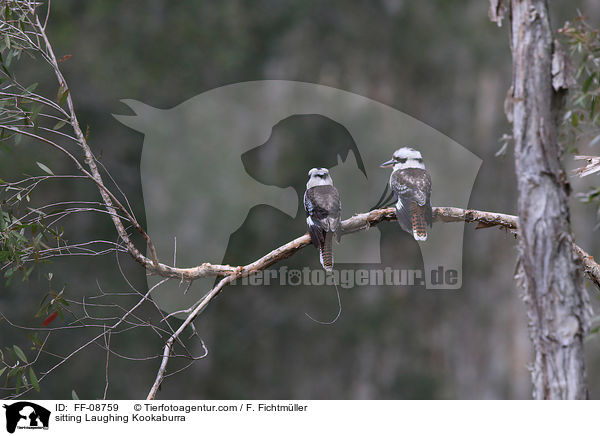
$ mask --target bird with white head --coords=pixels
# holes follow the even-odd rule
[[[332,236],[335,235],[338,243],[341,235],[341,204],[339,194],[337,190],[334,186],[329,171],[325,168],[313,168],[308,172],[309,178],[306,187],[304,198],[304,204],[307,217],[307,224],[312,243],[320,250],[320,260],[322,265],[326,271],[332,271],[333,265]]]
[[[402,147],[393,153],[392,159],[380,165],[382,168],[393,167],[389,182],[390,187],[397,197],[396,208],[397,219],[402,229],[413,235],[414,239],[418,241],[425,241],[427,237],[427,226],[431,227],[432,223],[431,192],[431,178],[425,167],[422,155],[419,151],[409,147]]]

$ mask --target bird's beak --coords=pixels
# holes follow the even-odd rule
[[[393,159],[390,160],[380,165],[381,168],[385,168],[394,166],[397,162]]]

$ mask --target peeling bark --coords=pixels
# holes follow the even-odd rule
[[[504,16],[505,9],[504,7],[503,0],[490,0],[490,5],[488,13],[489,19],[493,22],[497,23],[498,27],[501,27]]]

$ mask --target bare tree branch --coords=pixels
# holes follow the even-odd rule
[[[245,276],[252,272],[264,269],[275,263],[291,256],[300,249],[310,244],[310,237],[307,233],[273,250],[264,256],[249,264],[242,266],[218,265],[206,263],[190,268],[175,268],[160,264],[157,272],[161,275],[187,281],[210,276],[227,276],[231,274],[237,274],[241,277]],[[518,217],[500,213],[450,207],[433,207],[434,220],[441,222],[479,222],[479,228],[494,226],[499,226],[511,230],[516,230],[518,226]],[[366,213],[358,214],[342,222],[342,233],[347,234],[367,229],[384,221],[396,220],[394,207],[385,209],[377,209]],[[589,255],[577,245],[573,244],[573,250],[579,257],[582,253],[590,259],[586,266],[589,270],[588,277],[595,283],[600,283],[600,276],[597,272],[597,265]]]
[[[153,265],[157,266],[159,262],[155,248],[149,236],[137,221],[117,199],[105,186],[96,164],[96,159],[89,146],[85,135],[81,129],[78,120],[74,107],[73,101],[66,81],[60,69],[51,45],[48,39],[44,28],[40,23],[39,19],[36,15],[36,21],[37,29],[44,41],[47,53],[60,87],[67,92],[66,99],[69,112],[70,123],[74,131],[76,137],[85,155],[85,161],[89,168],[92,179],[98,187],[102,198],[111,216],[116,229],[119,235],[123,240],[127,246],[129,251],[136,260],[144,265],[148,264],[148,259],[138,250],[130,239],[126,231],[122,222],[116,213],[116,208],[121,209],[136,228],[144,237],[150,251]]]
[[[583,177],[600,171],[600,157],[596,156],[588,156],[576,155],[573,160],[584,160],[588,163],[584,166],[573,170],[579,177]]]
[[[185,320],[166,342],[163,352],[163,357],[154,382],[147,397],[148,400],[155,399],[158,390],[165,377],[168,362],[171,356],[174,343],[180,336],[187,326],[192,326],[193,321],[219,292],[226,286],[237,279],[265,269],[278,262],[292,256],[301,249],[310,244],[310,237],[307,233],[275,249],[253,262],[244,266],[215,265],[205,264],[199,267],[179,270],[184,271],[187,277],[200,270],[208,275],[219,275],[226,274],[209,293],[204,296],[194,305],[186,310],[173,313],[169,315],[182,314],[189,314]],[[438,222],[455,222],[478,223],[478,228],[486,228],[496,226],[512,231],[516,237],[518,228],[518,217],[500,213],[450,207],[433,207],[433,219]],[[368,229],[382,222],[396,220],[395,208],[373,210],[369,212],[356,215],[342,222],[342,233],[347,234]],[[573,252],[581,259],[586,274],[590,280],[600,287],[600,266],[585,251],[573,243]]]

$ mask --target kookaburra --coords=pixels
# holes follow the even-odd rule
[[[341,232],[341,205],[338,191],[334,186],[329,171],[325,168],[313,168],[308,172],[309,178],[306,187],[304,198],[304,203],[307,219],[308,230],[313,244],[320,250],[320,261],[326,271],[332,271],[333,266],[332,237],[334,234],[339,243]]]
[[[381,168],[394,167],[389,182],[390,187],[397,197],[396,210],[397,219],[402,229],[413,235],[415,240],[424,242],[427,238],[427,225],[432,226],[432,211],[430,199],[431,191],[431,178],[425,168],[421,152],[408,147],[404,147],[395,151],[391,160],[381,164]]]

